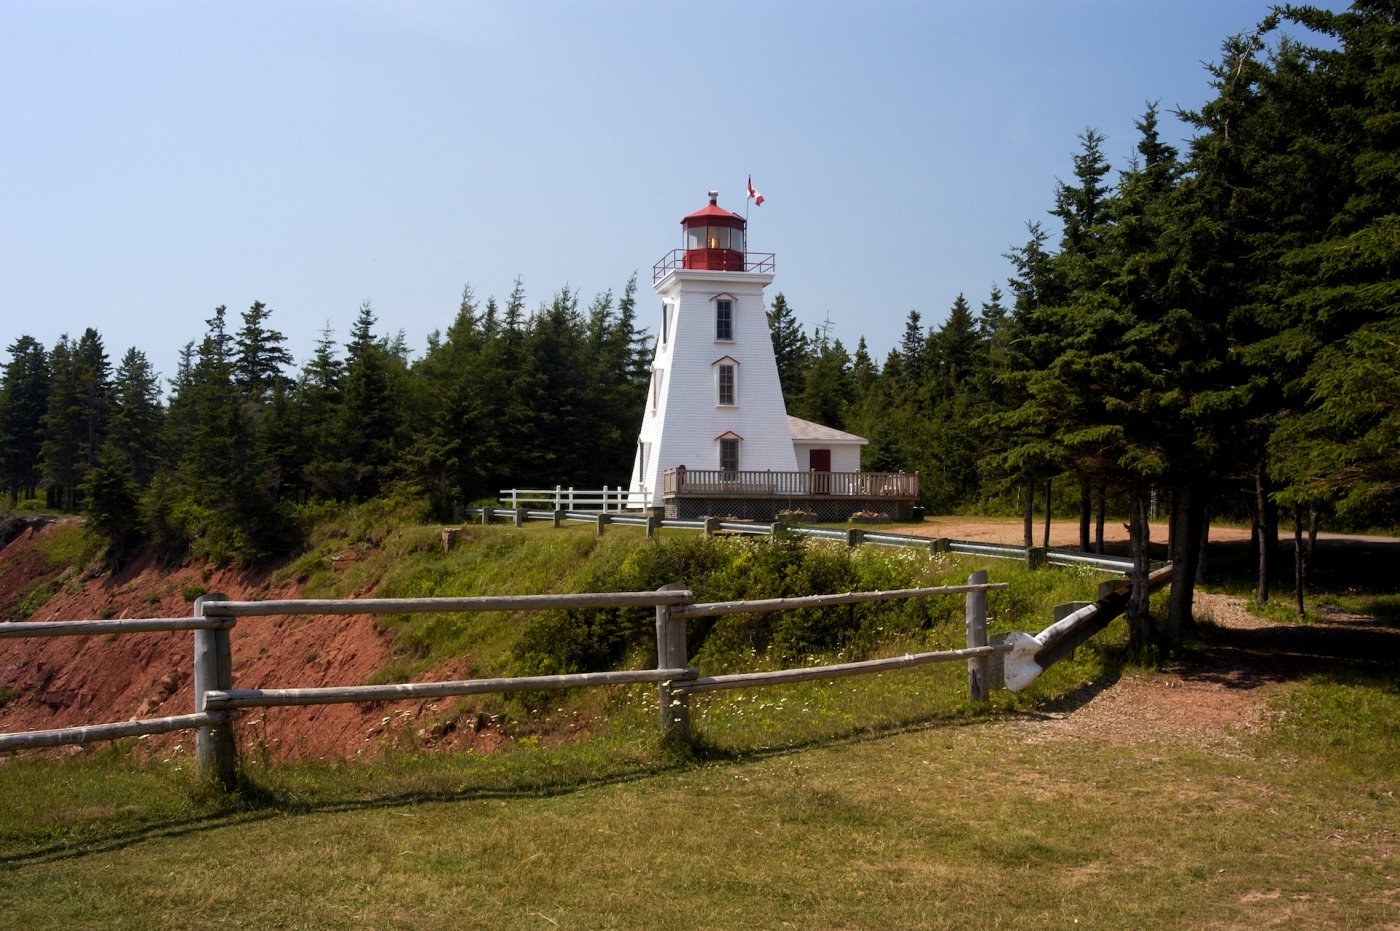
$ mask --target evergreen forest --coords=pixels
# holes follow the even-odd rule
[[[1270,542],[1282,520],[1302,537],[1318,528],[1400,524],[1400,2],[1359,0],[1343,13],[1291,5],[1274,9],[1254,30],[1227,39],[1207,73],[1212,93],[1199,111],[1178,114],[1194,131],[1184,151],[1162,141],[1157,104],[1147,104],[1121,153],[1091,127],[1025,231],[1008,233],[1011,278],[970,300],[960,294],[937,327],[910,310],[901,342],[882,360],[805,326],[780,292],[767,311],[789,413],[868,437],[865,469],[920,472],[923,505],[934,512],[987,509],[1024,513],[1029,546],[1034,508],[1079,515],[1083,548],[1099,544],[1104,517],[1129,523],[1135,556],[1146,565],[1150,515],[1167,517],[1177,578],[1166,628],[1134,633],[1174,641],[1189,601],[1204,530],[1216,515],[1253,520]],[[419,352],[380,330],[373,306],[362,305],[348,334],[324,332],[309,360],[293,360],[264,303],[235,314],[217,306],[165,384],[138,347],[114,361],[96,328],[46,347],[27,335],[12,340],[0,380],[0,482],[11,503],[84,513],[116,564],[149,545],[166,557],[258,561],[295,550],[317,510],[391,497],[442,518],[503,488],[626,483],[648,383],[652,341],[636,311],[636,280],[588,300],[567,288],[528,308],[522,282],[501,303],[465,288],[453,320]],[[1276,546],[1259,546],[1260,596],[1266,598]],[[1129,166],[1115,172],[1109,159],[1132,150]]]

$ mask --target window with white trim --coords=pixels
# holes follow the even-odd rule
[[[737,366],[731,363],[722,363],[717,366],[718,405],[723,406],[735,406],[737,395]]]
[[[720,341],[733,341],[733,301],[725,298],[715,300],[715,340]]]
[[[726,436],[719,439],[719,463],[721,471],[733,472],[739,470],[739,448],[740,440],[733,436]]]

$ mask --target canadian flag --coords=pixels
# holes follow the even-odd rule
[[[764,197],[756,191],[753,185],[751,176],[748,177],[747,192],[748,198],[754,200],[755,205],[761,205],[764,201]]]

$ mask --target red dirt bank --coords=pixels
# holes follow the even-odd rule
[[[0,694],[20,693],[0,707],[0,732],[43,729],[190,713],[193,709],[192,668],[193,634],[180,632],[165,634],[10,639],[0,640]],[[235,682],[244,687],[319,686],[362,682],[389,660],[390,635],[365,615],[247,619],[239,623],[232,641]],[[300,597],[299,584],[273,584],[267,576],[198,566],[166,570],[144,559],[115,576],[80,579],[74,572],[31,620],[190,616],[192,607],[184,592],[207,589],[240,600]],[[241,753],[280,759],[299,757],[347,758],[405,736],[437,717],[438,707],[433,701],[252,710],[238,724]],[[52,526],[28,529],[0,551],[0,619],[17,620],[16,608],[27,587],[51,572],[46,569],[39,542]],[[159,754],[192,751],[193,733],[184,732],[142,740]],[[448,729],[451,744],[491,742],[500,738],[483,733],[479,742],[472,728],[462,736]],[[434,678],[452,678],[453,670],[434,670]]]

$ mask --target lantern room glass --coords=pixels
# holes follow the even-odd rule
[[[688,228],[687,248],[692,250],[701,249],[717,249],[745,252],[745,238],[743,230],[724,226],[698,226]]]

